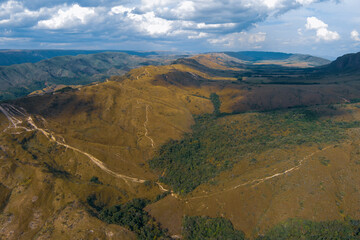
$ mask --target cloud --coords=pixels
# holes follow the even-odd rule
[[[354,30],[353,30],[350,35],[351,35],[351,39],[355,41],[360,41],[360,35],[358,31]]]
[[[109,13],[110,15],[119,14],[123,14],[130,13],[135,9],[133,8],[128,8],[121,5],[113,7],[112,7]]]
[[[12,38],[4,37],[0,37],[0,42],[19,42],[28,41],[31,39],[27,38]]]
[[[143,15],[128,13],[128,18],[133,21],[133,25],[134,25],[142,32],[144,32],[150,35],[167,34],[172,28],[172,22],[162,18],[156,17],[154,12],[146,12],[148,13],[142,14]]]
[[[38,22],[37,26],[38,28],[53,29],[60,29],[73,27],[79,25],[83,25],[87,23],[90,19],[96,17],[97,15],[95,11],[95,8],[89,7],[82,7],[77,4],[75,4],[69,7],[65,6],[64,8],[59,9],[55,15],[49,19],[47,20],[42,20]]]
[[[318,41],[330,41],[340,39],[339,34],[331,29],[327,24],[315,17],[311,17],[306,27],[298,32],[304,35],[300,35],[296,35],[296,29],[303,25],[304,18],[318,5],[324,6],[328,2],[333,2],[337,0],[228,0],[224,1],[214,0],[185,0],[181,1],[171,0],[115,0],[54,0],[50,1],[40,0],[0,0],[0,37],[13,38],[29,37],[38,46],[73,46],[104,48],[129,48],[134,45],[138,48],[148,49],[155,46],[163,49],[168,46],[173,47],[197,50],[217,48],[229,48],[238,49],[253,48],[271,46],[265,42],[276,42],[281,44],[287,40],[282,36],[272,34],[279,25],[279,17],[294,13],[293,9],[302,9],[308,13],[300,18],[297,25],[286,22],[287,30],[291,28],[295,31],[295,35],[302,39],[314,40],[308,37],[311,31],[317,32],[315,36]],[[272,22],[265,30],[258,27],[265,22]],[[353,30],[348,28],[347,32]],[[317,16],[321,19],[321,15]]]
[[[44,13],[43,9],[39,9],[38,11],[32,11],[28,9],[20,2],[12,0],[8,0],[10,1],[5,2],[0,5],[0,24],[2,27],[7,26],[19,27],[22,26],[30,26],[36,23],[36,19],[42,15],[44,14]]]
[[[173,27],[173,22],[156,16],[154,12],[136,13],[135,8],[129,8],[121,5],[110,8],[112,9],[108,13],[108,15],[118,17],[113,19],[121,23],[117,26],[123,29],[126,29],[131,32],[135,31],[136,32],[151,36],[164,35],[169,34]]]
[[[306,29],[310,29],[314,30],[313,29],[317,30],[323,28],[328,28],[328,25],[326,24],[322,21],[315,17],[308,17],[307,20],[307,22],[305,26],[306,26]]]
[[[183,1],[179,3],[175,9],[172,9],[170,10],[177,18],[181,19],[185,19],[194,15],[196,11],[195,4],[193,1]]]
[[[340,39],[340,35],[337,32],[333,31],[329,31],[329,30],[325,28],[321,28],[317,30],[317,36],[319,40],[331,41]]]
[[[228,48],[237,48],[241,47],[241,48],[245,47],[258,48],[260,47],[259,43],[263,43],[266,39],[266,33],[261,32],[255,33],[239,32],[237,33],[233,33],[217,38],[213,38],[208,40],[209,43],[213,45],[222,46]]]
[[[306,26],[305,24],[306,29],[311,30],[316,30],[316,36],[318,41],[322,40],[327,41],[332,41],[340,39],[340,35],[335,31],[332,31],[328,30],[328,25],[322,21],[315,17],[309,17],[308,16]]]
[[[198,39],[205,38],[209,36],[209,34],[207,33],[202,32],[198,33],[194,32],[196,33],[192,33],[195,35],[189,35],[188,38],[191,39]]]
[[[316,2],[316,0],[296,0],[297,3],[304,5],[308,5],[312,3]]]

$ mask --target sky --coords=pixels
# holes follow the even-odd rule
[[[85,0],[0,0],[0,49],[76,49],[160,51],[209,52],[222,51],[271,51],[309,54],[333,59],[344,54],[360,51],[360,0],[225,0],[221,1],[209,0],[188,0],[184,1],[164,0]]]

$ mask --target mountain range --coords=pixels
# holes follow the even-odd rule
[[[13,51],[0,51],[0,66],[1,64],[1,59],[7,59],[13,63],[19,63],[9,66],[4,66],[0,67],[0,100],[15,98],[28,95],[33,92],[37,94],[57,90],[66,86],[73,85],[73,86],[89,84],[93,82],[101,82],[113,75],[121,75],[134,68],[146,65],[159,65],[168,64],[181,56],[171,52],[137,52],[133,51],[121,52],[106,52],[94,53],[95,51],[57,51],[51,50]],[[229,62],[242,63],[246,65],[261,64],[273,64],[291,66],[318,66],[330,62],[324,59],[304,55],[263,52],[241,52],[235,53],[218,54],[226,57]],[[41,58],[50,58],[35,63],[21,63],[28,60],[32,62]],[[58,56],[53,58],[50,56]]]
[[[21,64],[1,68],[2,79],[34,73],[39,74],[3,88],[3,100],[0,104],[0,221],[0,238],[9,239],[206,239],[289,239],[299,236],[336,237],[342,239],[356,239],[360,228],[359,189],[360,151],[359,147],[360,111],[359,53],[342,56],[333,62],[311,56],[276,53],[230,53],[226,52],[162,58],[145,58],[122,53],[101,53],[68,57],[62,56],[31,64]],[[49,84],[83,85],[24,96]],[[27,91],[17,95],[9,91],[10,87],[24,86]],[[38,87],[31,87],[36,78],[40,82]]]

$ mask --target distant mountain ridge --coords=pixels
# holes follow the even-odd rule
[[[136,67],[147,65],[157,65],[162,64],[167,60],[161,59],[149,59],[124,53],[107,52],[94,54],[73,56],[61,56],[48,59],[35,63],[27,63],[0,67],[0,100],[5,99],[9,99],[24,96],[36,90],[42,89],[51,85],[65,84],[66,85],[82,85],[89,84],[96,81],[102,81],[113,75],[121,75]]]
[[[142,51],[136,51],[114,50],[0,50],[0,66],[7,66],[16,64],[29,63],[35,63],[47,59],[60,56],[68,56],[85,55],[101,53],[107,52],[118,53],[125,53],[131,55],[142,57],[147,57],[152,56],[150,57],[173,54],[175,53],[166,52],[148,51],[150,52]]]
[[[272,63],[267,61],[272,61],[275,63],[284,61],[288,63],[293,63],[304,62],[308,63],[308,66],[314,66],[312,67],[318,66],[325,65],[330,63],[330,61],[326,59],[310,55],[301,54],[297,54],[277,52],[273,52],[251,51],[242,51],[240,52],[223,52],[227,55],[244,61],[248,61],[256,63]]]
[[[138,52],[134,51],[120,52],[104,52],[89,54],[98,51],[71,50],[0,50],[0,62],[1,54],[12,53],[14,57],[17,51],[21,54],[27,54],[32,57],[36,56],[40,58],[47,57],[58,54],[71,54],[86,53],[74,56],[59,56],[33,63],[26,63],[7,66],[0,66],[0,100],[12,99],[24,96],[38,90],[47,89],[46,92],[56,89],[58,85],[84,85],[99,81],[103,81],[110,76],[122,75],[135,68],[148,65],[161,65],[168,64],[174,61],[181,64],[183,60],[188,65],[228,77],[242,78],[247,81],[264,82],[284,82],[295,78],[297,83],[302,81],[301,77],[308,79],[319,79],[327,76],[358,69],[360,58],[358,54],[350,54],[339,58],[332,63],[328,60],[308,55],[274,52],[247,51],[239,52],[232,52],[212,53],[196,55],[177,55],[173,52]]]

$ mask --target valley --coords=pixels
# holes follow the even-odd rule
[[[351,221],[360,219],[359,199],[360,171],[360,85],[357,59],[359,54],[345,56],[325,66],[315,65],[314,61],[327,64],[326,60],[299,56],[295,56],[267,54],[262,58],[255,54],[210,53],[169,60],[148,60],[145,65],[142,58],[121,55],[126,65],[129,57],[133,62],[121,71],[107,72],[110,76],[103,82],[13,99],[9,98],[0,102],[0,189],[3,194],[0,198],[0,238],[9,239],[150,239],[191,238],[195,227],[205,226],[208,231],[220,224],[224,234],[234,239],[266,239],[267,233],[276,236],[283,223],[293,232],[297,224],[341,227],[356,230],[359,224]]]

